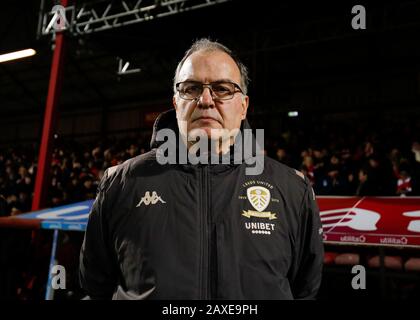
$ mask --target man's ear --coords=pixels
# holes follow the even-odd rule
[[[175,109],[176,111],[177,109],[176,98],[174,94],[172,101],[173,102],[173,106]]]
[[[241,120],[244,120],[246,118],[248,106],[249,104],[249,97],[246,95],[242,97],[242,105],[241,105],[242,107]]]

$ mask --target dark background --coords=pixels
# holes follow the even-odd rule
[[[94,133],[110,134],[126,129],[141,130],[145,127],[138,110],[163,110],[171,107],[172,78],[177,63],[194,39],[208,37],[222,42],[235,51],[250,69],[250,119],[257,120],[259,114],[276,114],[277,119],[265,119],[256,123],[260,127],[270,128],[284,125],[281,119],[289,110],[300,110],[301,119],[335,115],[335,119],[349,120],[358,115],[375,119],[381,116],[380,124],[384,124],[383,116],[389,115],[390,120],[403,115],[418,114],[420,93],[419,75],[420,37],[420,1],[352,2],[329,3],[324,1],[309,5],[305,2],[277,1],[250,2],[234,0],[210,7],[182,13],[112,30],[77,37],[69,36],[65,60],[63,89],[60,99],[61,122],[58,132],[67,135]],[[34,141],[39,140],[40,125],[46,100],[52,53],[51,35],[36,39],[39,1],[3,1],[0,13],[0,52],[33,47],[39,52],[33,57],[0,65],[0,117],[3,127],[0,142],[11,143],[21,140]],[[364,4],[367,14],[367,30],[353,30],[351,26],[352,14],[351,9],[354,4]],[[122,119],[132,118],[127,110],[135,110],[138,121],[127,128],[113,126],[111,121],[117,109]],[[117,77],[117,56],[131,62],[130,68],[141,68],[141,73]],[[91,116],[102,121],[88,131],[82,120]],[[105,2],[97,1],[97,8]],[[78,6],[87,1],[77,1]]]

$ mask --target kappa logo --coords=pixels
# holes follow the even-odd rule
[[[136,207],[140,207],[140,206],[142,203],[147,206],[151,204],[155,204],[159,201],[162,203],[167,203],[159,196],[158,196],[156,191],[153,191],[151,196],[149,191],[146,191],[144,196],[142,197],[140,201],[136,206]]]

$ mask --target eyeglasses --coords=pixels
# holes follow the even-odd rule
[[[202,94],[205,87],[208,87],[212,96],[213,100],[228,100],[233,98],[235,93],[239,92],[243,93],[242,89],[236,83],[224,81],[218,81],[205,84],[200,82],[194,81],[184,81],[176,84],[176,90],[178,91],[181,98],[187,100],[198,100]]]

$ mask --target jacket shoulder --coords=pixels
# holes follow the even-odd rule
[[[118,181],[119,183],[124,184],[128,183],[138,177],[150,177],[160,175],[171,169],[170,168],[172,167],[168,164],[160,164],[156,159],[156,149],[152,149],[151,151],[145,153],[129,159],[122,163],[118,165],[108,168],[105,173],[104,178],[107,184],[111,183],[113,184]]]
[[[276,160],[269,157],[265,157],[266,164],[265,165],[265,169],[267,170],[267,174],[275,177],[276,181],[282,182],[288,185],[288,187],[297,188],[303,190],[305,190],[311,186],[308,179],[303,173],[280,162]]]

